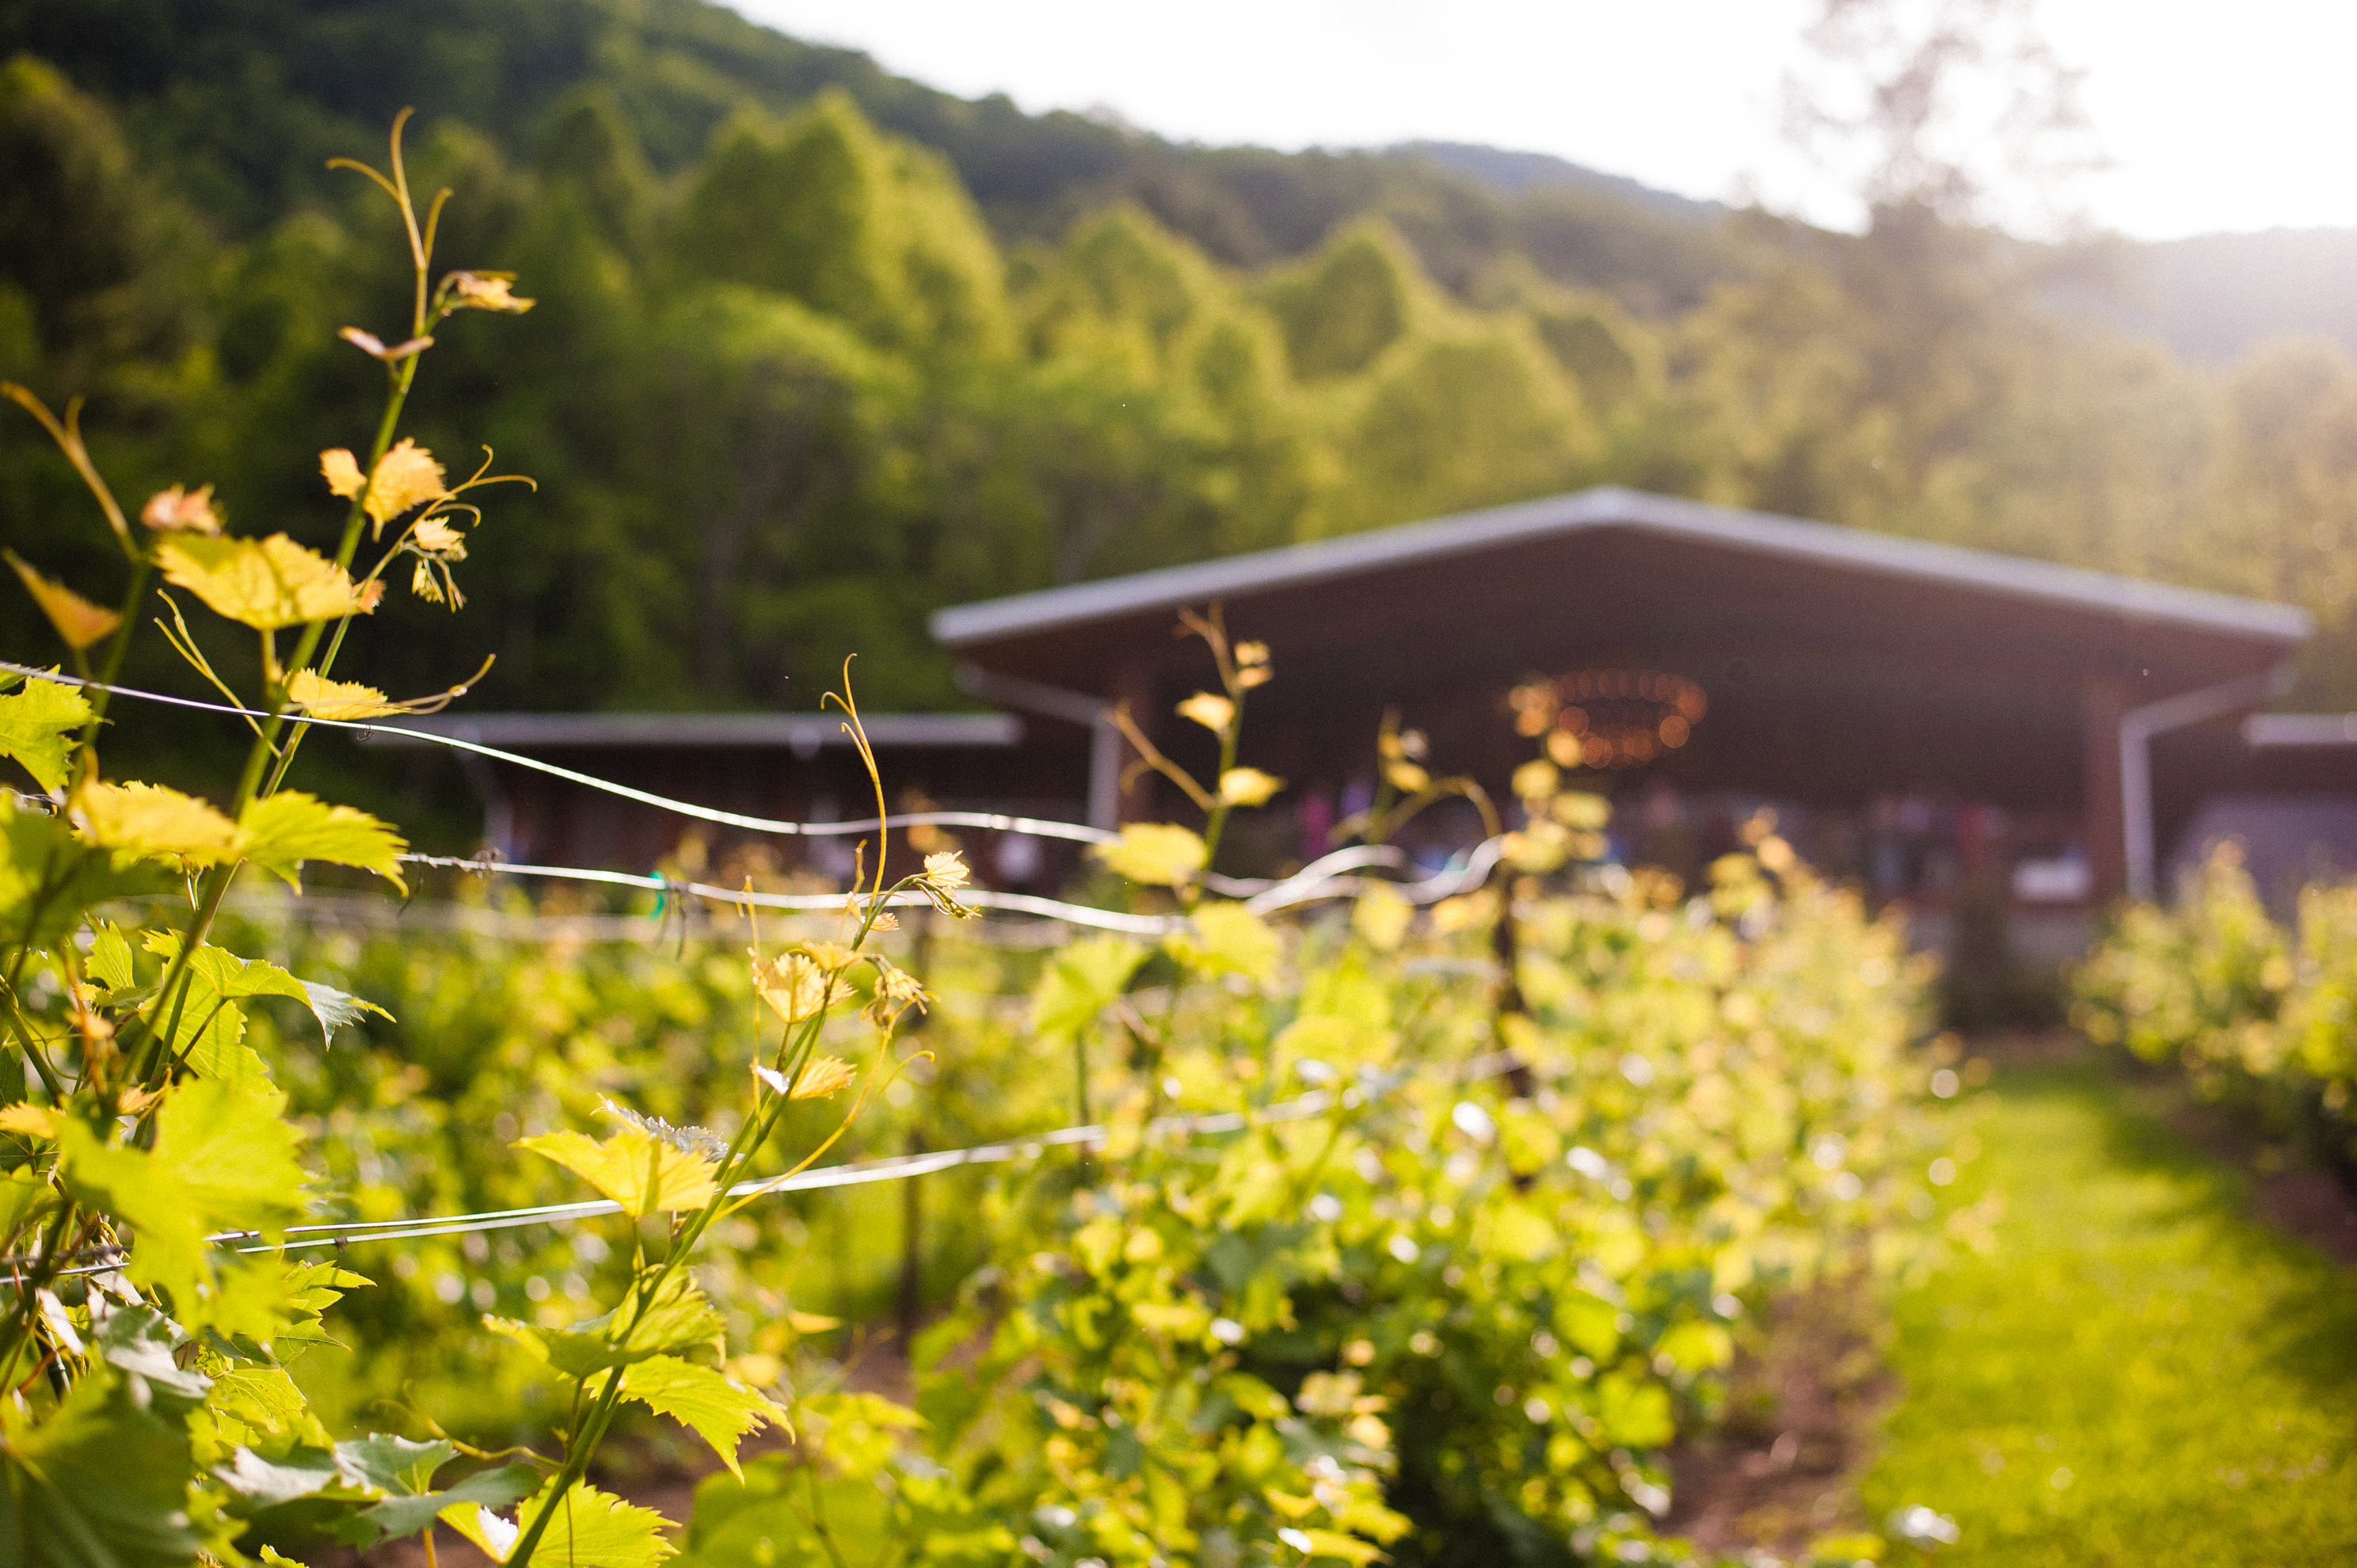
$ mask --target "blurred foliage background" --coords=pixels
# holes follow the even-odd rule
[[[459,462],[458,431],[479,432],[542,489],[474,541],[466,619],[399,598],[355,675],[399,692],[436,688],[500,656],[478,701],[497,708],[810,707],[844,649],[860,649],[864,694],[879,709],[959,703],[923,619],[938,605],[1321,536],[1608,481],[2297,602],[2320,618],[2296,702],[2357,703],[2349,605],[2357,571],[2357,365],[2329,341],[2278,341],[2199,364],[2145,335],[2122,243],[2028,244],[1897,202],[1855,237],[1617,186],[1499,178],[1475,149],[1297,154],[1181,146],[1084,117],[955,99],[885,74],[864,56],[800,44],[701,0],[253,0],[242,5],[0,0],[0,372],[56,401],[82,392],[100,459],[130,483],[213,482],[236,527],[317,539],[333,523],[310,454],[354,439],[377,372],[335,329],[390,325],[401,293],[368,192],[324,160],[371,151],[396,108],[419,106],[418,181],[456,187],[442,252],[456,264],[514,269],[542,306],[497,339],[462,322],[436,356],[424,442]],[[12,542],[102,599],[119,571],[30,421],[0,422],[0,511]],[[38,655],[35,617],[0,616],[0,652]],[[355,296],[382,306],[357,324],[338,314]]]

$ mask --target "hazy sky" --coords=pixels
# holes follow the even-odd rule
[[[1780,83],[1814,6],[1807,0],[1197,0],[1180,5],[1068,0],[733,0],[743,13],[800,37],[866,49],[888,69],[967,97],[1003,90],[1027,109],[1108,107],[1133,124],[1174,138],[1285,147],[1380,145],[1416,137],[1544,151],[1689,195],[1726,198],[1749,181],[1778,204],[1835,223],[1850,217],[1845,202],[1787,151],[1778,137]],[[2060,56],[2089,70],[2083,98],[2114,169],[2085,181],[2079,196],[2095,220],[2144,238],[2280,226],[2357,225],[2357,5],[2338,0],[2042,0],[2041,27]]]

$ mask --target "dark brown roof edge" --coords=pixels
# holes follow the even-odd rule
[[[1293,546],[944,608],[931,618],[935,639],[954,650],[1005,638],[1340,578],[1390,567],[1598,529],[1623,528],[1862,572],[1953,585],[2136,621],[2164,623],[2291,646],[2313,633],[2313,619],[2296,607],[2028,559],[1611,487],[1598,489]]]

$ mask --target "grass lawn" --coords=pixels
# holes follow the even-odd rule
[[[2357,1275],[2252,1219],[2248,1180],[2126,1106],[2120,1086],[2092,1065],[2004,1072],[1964,1114],[1980,1153],[1963,1166],[1956,1191],[1968,1203],[1997,1192],[2005,1204],[1991,1255],[1966,1252],[1898,1300],[1893,1361],[1907,1391],[1889,1416],[1880,1455],[1861,1487],[1873,1518],[1921,1502],[1954,1517],[1963,1539],[1938,1557],[1942,1566],[2357,1563]]]

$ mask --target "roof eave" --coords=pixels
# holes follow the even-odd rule
[[[930,620],[935,640],[952,650],[1154,610],[1310,584],[1424,560],[1610,527],[1626,528],[1878,575],[1955,585],[2136,622],[2166,624],[2292,647],[2313,634],[2313,618],[2296,607],[1960,547],[1610,487],[1313,542],[944,608]]]

